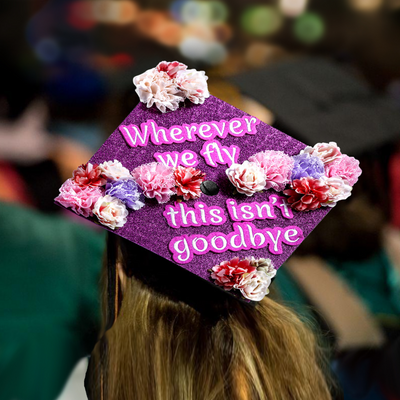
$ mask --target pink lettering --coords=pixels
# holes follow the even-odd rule
[[[200,153],[207,164],[213,167],[217,167],[217,164],[225,164],[229,166],[237,162],[239,156],[240,150],[239,146],[233,145],[227,147],[222,145],[217,141],[208,141],[204,143]]]
[[[190,150],[185,150],[181,153],[176,151],[161,153],[157,152],[153,155],[155,159],[159,162],[163,163],[165,165],[170,167],[175,168],[180,165],[187,167],[194,167],[198,165],[198,161],[197,154]]]

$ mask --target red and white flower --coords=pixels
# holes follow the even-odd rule
[[[351,196],[352,187],[346,181],[339,177],[327,178],[322,178],[322,179],[329,189],[328,194],[328,200],[320,205],[325,206],[334,207],[338,201],[346,199]]]
[[[116,198],[109,195],[107,195],[98,199],[93,209],[93,214],[96,215],[100,223],[114,230],[116,228],[124,226],[127,221],[128,211],[124,203],[120,200]]]
[[[292,181],[291,188],[284,191],[284,194],[290,196],[287,201],[291,206],[294,209],[298,211],[307,211],[314,210],[321,207],[321,205],[329,200],[329,186],[321,179],[317,179],[309,177],[301,177],[303,178]]]
[[[80,165],[74,172],[73,170],[73,175],[72,179],[76,184],[84,186],[102,186],[106,183],[106,179],[101,176],[101,170],[97,164],[92,165],[89,161],[88,163]]]
[[[187,70],[187,66],[184,64],[176,61],[172,62],[162,61],[157,65],[156,70],[160,72],[166,72],[171,79],[174,79],[179,71]]]
[[[265,188],[266,183],[264,171],[254,162],[244,161],[243,164],[234,164],[225,171],[230,181],[236,188],[238,192],[246,195],[247,196],[252,196],[253,194],[262,190]]]
[[[184,200],[195,199],[199,198],[201,195],[200,184],[204,181],[205,177],[205,173],[192,167],[185,167],[179,166],[174,170],[175,182],[178,197],[179,196],[183,196]]]

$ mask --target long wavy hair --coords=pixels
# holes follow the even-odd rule
[[[120,263],[125,272],[122,296],[115,296],[121,300],[117,318],[96,348],[91,359],[91,379],[87,380],[89,399],[120,400],[327,400],[331,399],[320,351],[313,333],[292,311],[267,297],[255,305],[240,301],[193,274],[123,239],[117,238],[114,263]],[[114,304],[106,290],[105,312]]]

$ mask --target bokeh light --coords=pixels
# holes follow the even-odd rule
[[[325,30],[325,25],[323,19],[318,14],[311,12],[307,12],[297,18],[294,23],[294,33],[297,39],[301,42],[305,44],[313,44],[319,41],[324,36]]]
[[[215,24],[223,23],[224,22],[228,19],[229,13],[228,6],[227,8],[226,4],[220,1],[210,1],[209,3],[211,19],[211,22]]]
[[[243,14],[241,20],[242,26],[245,31],[250,34],[256,36],[265,36],[270,35],[274,33],[280,28],[283,21],[282,16],[277,8],[270,6],[263,6],[252,6],[246,9]]]
[[[187,37],[180,43],[179,48],[181,54],[189,59],[196,60],[201,60],[205,58],[207,53],[208,47],[207,42],[204,40],[194,36]]]
[[[35,53],[39,60],[45,63],[51,63],[55,62],[59,58],[61,51],[60,47],[56,40],[50,37],[46,37],[38,41],[35,47]]]
[[[367,12],[371,12],[376,10],[382,6],[383,0],[350,0],[350,5],[355,9],[358,11]]]
[[[307,8],[308,0],[280,0],[279,6],[281,11],[285,16],[290,17],[295,17],[300,15],[305,12],[306,8]]]
[[[189,0],[182,4],[181,9],[181,21],[187,24],[200,21],[206,23],[211,22],[211,9],[208,2],[202,2],[193,0]]]
[[[258,68],[266,65],[268,62],[276,60],[284,54],[284,52],[282,48],[278,46],[267,43],[259,42],[253,42],[247,47],[245,54],[245,58],[246,64],[251,67]]]

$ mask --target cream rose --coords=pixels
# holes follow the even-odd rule
[[[251,196],[255,193],[263,190],[266,184],[265,175],[263,170],[254,162],[244,161],[243,164],[232,164],[232,166],[226,170],[226,174],[231,182],[236,188],[238,192],[246,195]]]
[[[240,290],[243,296],[248,299],[252,301],[261,301],[269,292],[269,287],[271,283],[271,278],[267,276],[265,272],[261,271],[257,271],[253,273],[252,277]]]
[[[103,177],[109,180],[115,181],[123,179],[133,179],[133,178],[128,169],[124,167],[123,166],[119,161],[115,160],[113,161],[109,161],[101,163],[98,168],[99,168]]]
[[[322,178],[322,180],[329,188],[328,195],[328,199],[325,203],[321,203],[322,206],[334,207],[338,201],[347,199],[351,194],[352,188],[346,181],[339,177],[333,177],[329,178]]]
[[[95,204],[93,211],[93,214],[96,215],[100,223],[114,230],[115,228],[122,227],[127,221],[128,212],[123,202],[116,198],[109,195],[103,196],[105,197],[100,197]]]
[[[189,70],[178,71],[177,75],[175,80],[178,87],[185,95],[190,101],[196,104],[203,104],[206,98],[210,96],[207,83],[208,77],[206,76],[204,71],[198,71],[194,69]]]
[[[327,143],[317,143],[312,147],[308,146],[299,153],[302,154],[306,153],[318,157],[324,164],[328,164],[334,161],[341,156],[341,152],[339,147],[337,146],[336,142],[331,142]]]

